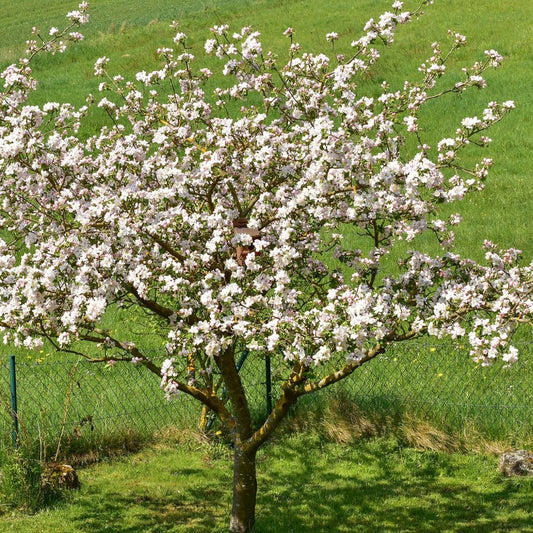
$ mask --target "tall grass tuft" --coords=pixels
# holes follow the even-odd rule
[[[465,423],[462,428],[454,427],[437,426],[434,420],[419,413],[405,411],[400,408],[396,410],[389,408],[384,410],[367,406],[361,407],[349,392],[341,389],[334,395],[324,395],[319,402],[297,407],[285,424],[283,431],[287,434],[316,434],[324,441],[347,445],[356,445],[362,441],[378,437],[391,438],[403,446],[420,450],[453,453],[475,453],[498,455],[512,448],[509,440],[491,438],[479,431],[474,423]]]

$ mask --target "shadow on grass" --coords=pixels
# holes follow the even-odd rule
[[[256,533],[345,532],[410,532],[460,531],[469,532],[532,531],[531,498],[533,480],[501,478],[495,471],[495,460],[481,456],[451,455],[400,448],[392,441],[362,441],[355,446],[341,446],[331,443],[325,444],[317,437],[281,439],[261,452],[258,463],[259,485]],[[226,532],[231,504],[231,464],[226,458],[192,462],[184,452],[179,457],[160,464],[147,457],[143,462],[144,473],[132,471],[110,489],[105,481],[89,481],[71,508],[65,514],[70,522],[67,529],[60,531],[133,533],[150,532]]]
[[[131,533],[184,531],[205,532],[213,532],[220,526],[222,515],[227,514],[229,510],[226,489],[223,485],[212,487],[203,484],[197,488],[180,491],[178,487],[167,487],[162,490],[151,491],[142,485],[135,487],[125,487],[125,492],[102,494],[97,491],[90,495],[77,501],[77,510],[72,518],[69,531],[93,533],[98,532]],[[197,476],[198,472],[192,469],[184,469],[179,475]]]
[[[472,479],[474,473],[452,456],[432,452],[396,451],[387,455],[363,446],[350,454],[339,450],[339,456],[332,458],[330,453],[318,460],[309,452],[310,448],[304,445],[284,448],[284,466],[263,476],[259,489],[257,533],[309,532],[404,531],[420,532],[455,531],[497,532],[502,531],[533,532],[533,511],[531,507],[533,479],[504,479],[484,466],[484,480]],[[478,465],[487,458],[471,457]]]
[[[71,531],[92,533],[97,532],[132,533],[181,531],[208,532],[215,531],[220,525],[219,517],[214,516],[212,511],[219,503],[220,492],[201,491],[196,501],[183,502],[178,498],[167,497],[163,499],[148,495],[126,498],[118,495],[96,507],[88,506],[77,517],[73,522]],[[134,507],[136,511],[125,516],[125,510]]]

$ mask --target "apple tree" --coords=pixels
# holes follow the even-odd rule
[[[76,353],[95,361],[127,361],[145,366],[156,375],[166,396],[189,395],[215,413],[229,435],[234,449],[233,504],[230,527],[233,532],[250,532],[255,522],[256,454],[300,398],[343,380],[376,356],[425,335],[468,339],[473,359],[488,365],[498,357],[511,364],[518,355],[510,340],[518,325],[532,323],[532,266],[519,263],[520,251],[485,242],[485,262],[473,262],[454,253],[454,228],[462,220],[458,214],[442,216],[442,208],[482,188],[492,161],[486,157],[471,165],[464,164],[463,152],[490,144],[486,132],[515,106],[512,101],[491,102],[475,116],[463,118],[454,134],[431,146],[425,141],[419,112],[429,101],[485,86],[483,71],[500,64],[502,57],[492,49],[463,71],[461,80],[446,84],[448,57],[466,42],[464,36],[452,33],[448,48],[435,43],[416,80],[393,90],[384,82],[378,95],[365,92],[364,77],[380,58],[376,43],[392,43],[396,27],[419,15],[420,8],[409,13],[397,0],[390,11],[366,24],[362,37],[353,41],[349,55],[304,52],[289,27],[285,61],[264,49],[258,32],[248,27],[232,33],[227,26],[214,26],[203,51],[219,59],[219,73],[202,66],[176,25],[173,46],[158,49],[160,68],[129,79],[110,73],[107,57],[97,59],[94,72],[101,80],[97,96],[88,95],[86,107],[50,102],[38,107],[27,100],[38,87],[31,66],[36,54],[61,52],[68,42],[83,39],[76,27],[88,21],[86,3],[67,15],[70,22],[65,30],[52,29],[44,38],[36,29],[24,58],[4,70],[0,106],[0,323],[4,342],[33,349],[48,341],[59,351]],[[242,350],[257,358],[278,357],[283,379],[271,413],[261,425],[254,425],[248,402],[250,392],[235,365]],[[151,345],[148,350],[142,336],[132,335],[126,323],[111,329],[104,324],[111,308],[123,319],[142,316]],[[424,234],[433,236],[440,252],[404,251],[408,243]],[[87,134],[83,122],[94,107],[105,111],[107,119],[96,133]],[[323,43],[330,52],[338,34],[329,33]],[[222,383],[227,393],[227,403],[216,393]],[[164,360],[151,357],[154,344]]]

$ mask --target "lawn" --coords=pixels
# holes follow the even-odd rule
[[[496,471],[497,460],[492,456],[439,453],[403,448],[394,441],[386,439],[363,440],[348,446],[325,441],[314,435],[285,435],[260,452],[257,533],[402,531],[423,532],[446,531],[493,532],[531,532],[531,495],[533,479],[502,478]],[[179,443],[166,442],[123,459],[111,460],[79,470],[82,488],[57,506],[30,516],[21,516],[15,513],[0,517],[0,530],[24,533],[50,532],[61,533],[106,531],[125,532],[225,532],[230,500],[231,471],[229,453],[223,446],[202,444],[190,437],[182,437]]]
[[[505,60],[500,70],[488,74],[489,89],[436,102],[429,110],[423,133],[433,144],[439,138],[451,135],[462,117],[480,112],[489,100],[515,99],[517,110],[493,131],[494,141],[487,154],[478,151],[477,156],[489,155],[497,161],[484,192],[468,198],[460,206],[452,205],[451,210],[460,210],[465,220],[458,230],[458,251],[478,259],[481,254],[481,244],[486,237],[503,245],[523,249],[526,262],[531,260],[533,249],[533,226],[530,221],[533,210],[533,182],[530,169],[530,155],[533,143],[530,125],[533,98],[529,89],[533,47],[528,22],[533,14],[532,3],[526,0],[509,0],[503,8],[488,0],[465,5],[461,0],[450,0],[427,7],[425,16],[399,31],[397,41],[390,50],[382,50],[383,59],[379,68],[361,84],[361,90],[372,93],[383,79],[389,80],[392,86],[399,85],[407,77],[417,77],[417,67],[430,53],[429,43],[437,39],[446,41],[446,29],[453,28],[468,35],[469,45],[450,66],[455,76],[463,61],[469,63],[483,56],[483,50],[494,47],[503,53]],[[48,100],[72,101],[80,106],[88,93],[97,91],[98,81],[92,75],[92,66],[97,57],[105,54],[111,58],[111,71],[124,73],[132,78],[137,70],[156,67],[154,49],[171,43],[173,33],[169,26],[171,19],[179,20],[183,30],[189,35],[192,49],[199,58],[203,58],[203,42],[209,36],[208,27],[228,21],[234,29],[251,24],[262,32],[266,46],[284,55],[288,40],[281,35],[288,25],[294,26],[296,38],[306,49],[327,51],[325,33],[335,30],[340,34],[335,52],[349,49],[349,44],[369,17],[376,16],[391,5],[389,0],[338,0],[333,7],[321,1],[253,0],[214,1],[206,4],[197,0],[163,0],[147,3],[124,0],[94,0],[91,4],[91,23],[84,30],[87,39],[61,56],[39,58],[34,67],[40,86],[34,102],[42,103]],[[35,0],[20,0],[3,6],[0,27],[0,66],[15,60],[22,52],[31,27],[36,24],[45,34],[49,26],[61,25],[66,12],[77,7],[73,0],[49,0],[45,5]],[[114,323],[124,327],[124,316],[118,314],[107,317],[106,327],[113,329]],[[96,114],[91,116],[87,129],[96,128],[103,118]],[[33,359],[42,359],[42,354],[31,354]],[[413,7],[417,2],[406,2],[406,7]],[[418,242],[421,247],[430,246],[425,242]],[[13,352],[3,347],[2,354]]]

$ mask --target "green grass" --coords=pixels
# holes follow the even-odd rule
[[[381,66],[363,85],[362,89],[372,92],[383,78],[398,86],[405,77],[416,75],[416,67],[429,53],[429,43],[437,39],[446,39],[446,31],[449,26],[468,35],[470,45],[451,66],[453,70],[482,56],[484,49],[495,47],[504,53],[506,60],[500,70],[489,74],[489,89],[434,103],[428,110],[425,133],[432,142],[440,136],[450,136],[462,116],[479,113],[487,101],[494,99],[516,99],[518,109],[494,130],[494,142],[488,152],[497,162],[484,194],[474,195],[457,207],[466,217],[458,232],[459,252],[479,258],[482,239],[490,238],[502,244],[523,249],[526,260],[530,260],[533,249],[533,226],[530,221],[532,209],[533,187],[529,163],[532,140],[529,118],[532,110],[529,81],[532,64],[532,44],[527,22],[532,10],[530,1],[510,0],[502,10],[489,0],[483,0],[467,6],[460,0],[451,0],[427,8],[426,16],[399,31],[397,42],[390,50],[384,50]],[[377,15],[389,6],[389,0],[338,0],[333,7],[321,1],[251,0],[215,1],[205,5],[197,0],[180,1],[166,0],[151,3],[133,2],[126,0],[95,0],[91,5],[91,23],[85,29],[86,41],[72,48],[63,56],[41,58],[35,65],[35,74],[42,84],[35,101],[70,100],[81,105],[87,93],[96,91],[98,81],[92,77],[92,66],[96,58],[105,54],[111,57],[111,70],[133,76],[136,70],[155,66],[154,48],[171,43],[172,33],[167,24],[173,19],[181,20],[182,29],[189,34],[194,51],[201,58],[203,41],[209,34],[209,26],[227,21],[235,28],[251,24],[262,31],[266,46],[283,53],[288,41],[280,34],[291,24],[304,48],[319,51],[325,46],[324,34],[335,29],[341,35],[336,51],[346,48],[368,18]],[[66,12],[76,7],[76,1],[50,0],[45,7],[34,0],[20,0],[3,7],[0,29],[0,63],[6,64],[22,53],[25,36],[33,24],[43,28],[60,24]],[[110,313],[107,317],[109,327],[136,329],[130,317]],[[157,348],[156,342],[145,335],[142,341],[151,352]],[[482,388],[476,376],[468,376],[473,391]],[[3,347],[2,352],[27,357],[26,352]],[[93,116],[89,128],[95,128],[102,117]],[[41,359],[42,354],[29,354],[32,359]],[[43,396],[49,392],[43,384]]]
[[[48,361],[40,363],[17,359],[17,386],[20,439],[38,455],[39,448],[45,452],[48,460],[54,455],[60,439],[60,457],[64,460],[93,460],[117,449],[137,448],[143,443],[149,441],[158,430],[167,426],[194,427],[199,421],[200,405],[185,396],[174,402],[167,402],[159,388],[160,379],[145,368],[127,363],[108,368],[100,364],[91,364],[85,361]],[[0,449],[4,446],[10,447],[12,422],[9,412],[9,372],[7,363],[0,362]]]
[[[385,78],[397,87],[404,79],[417,77],[417,66],[430,55],[429,44],[435,40],[446,41],[446,32],[449,27],[468,35],[469,44],[450,65],[452,71],[481,58],[485,49],[496,48],[505,56],[505,62],[499,70],[488,74],[489,89],[456,97],[445,98],[428,106],[424,134],[431,143],[454,132],[462,117],[479,114],[488,101],[514,99],[518,109],[492,132],[494,142],[488,150],[478,152],[479,158],[489,155],[497,161],[484,194],[471,196],[459,206],[452,206],[451,211],[462,211],[465,220],[458,230],[458,251],[477,258],[482,256],[480,245],[485,238],[524,250],[525,261],[532,260],[533,226],[529,221],[533,207],[533,185],[530,169],[530,155],[533,145],[529,118],[533,109],[529,75],[533,66],[533,44],[528,22],[533,16],[533,4],[527,0],[508,0],[503,7],[490,0],[466,4],[461,0],[449,0],[426,8],[426,15],[408,27],[400,28],[396,44],[384,53],[375,73],[361,89],[370,91]],[[209,36],[208,27],[228,21],[235,30],[249,24],[262,31],[265,47],[284,53],[288,40],[281,35],[288,25],[295,27],[297,40],[307,49],[317,51],[325,49],[325,33],[336,30],[341,36],[335,51],[345,50],[370,16],[376,16],[390,7],[390,0],[337,0],[334,5],[318,0],[239,0],[210,2],[161,0],[153,3],[133,2],[126,0],[95,0],[91,5],[91,23],[85,29],[86,41],[70,50],[63,57],[43,57],[35,63],[35,71],[42,84],[35,101],[60,100],[83,104],[87,93],[96,92],[98,83],[92,76],[92,66],[97,57],[105,54],[111,58],[111,71],[133,76],[136,71],[156,67],[154,48],[171,44],[172,34],[167,24],[173,19],[180,20],[182,29],[188,34],[195,54],[202,58],[202,42]],[[44,29],[52,25],[60,25],[65,12],[76,7],[76,1],[52,0],[44,6],[34,0],[21,0],[3,8],[0,26],[0,65],[14,61],[24,48],[24,41],[32,24]],[[102,117],[94,115],[88,128],[96,128]],[[415,1],[406,3],[406,7],[414,7]]]
[[[485,369],[471,362],[466,349],[446,343],[432,345],[420,343],[413,346],[401,346],[358,369],[350,378],[323,392],[321,396],[310,396],[302,398],[297,408],[296,425],[303,423],[303,429],[312,430],[314,426],[326,425],[323,429],[346,434],[341,441],[349,436],[394,434],[412,443],[418,439],[423,447],[442,449],[474,449],[497,442],[520,447],[533,445],[533,421],[531,381],[531,345],[524,345],[520,362],[509,368],[502,368],[501,363]],[[434,433],[433,437],[426,434],[423,427]]]
[[[522,447],[533,445],[533,422],[531,380],[531,344],[521,344],[522,356],[518,363],[507,369],[498,364],[483,369],[469,360],[467,349],[448,344],[418,344],[401,346],[358,369],[352,377],[321,393],[301,398],[288,425],[305,431],[342,432],[355,438],[361,435],[394,435],[408,442],[420,442],[425,447],[458,450],[486,449],[485,443]],[[22,436],[34,441],[34,447],[47,445],[49,458],[56,448],[58,436],[63,432],[61,455],[68,461],[96,458],[117,448],[135,448],[151,439],[154,432],[168,426],[195,428],[199,420],[200,406],[185,395],[173,402],[167,402],[160,391],[158,378],[144,368],[125,363],[110,368],[86,362],[75,363],[48,358],[41,363],[18,358],[17,362],[18,402]],[[265,362],[258,358],[248,358],[241,371],[249,393],[249,402],[257,423],[262,422],[266,412]],[[11,420],[8,414],[9,398],[9,366],[3,362],[0,366],[0,432],[3,444],[9,446],[11,438]],[[274,402],[279,394],[278,362],[272,362]],[[431,428],[432,436],[425,438],[426,430],[418,431],[422,427]]]
[[[533,479],[502,478],[496,471],[496,458],[485,455],[467,455],[424,452],[402,447],[392,440],[376,439],[360,441],[354,446],[339,445],[311,436],[283,436],[262,450],[258,458],[259,490],[256,533],[403,531],[421,532],[450,531],[495,532],[500,531],[531,532],[530,501]],[[221,446],[207,446],[189,439],[181,439],[177,445],[164,444],[123,459],[110,461],[79,470],[82,488],[57,506],[31,516],[23,516],[8,512],[0,519],[0,530],[21,533],[119,531],[140,532],[227,532],[227,518],[231,503],[231,473],[229,453]]]

